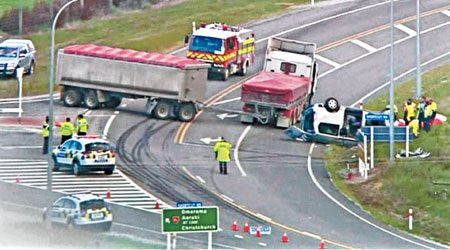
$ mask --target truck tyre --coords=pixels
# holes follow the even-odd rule
[[[108,108],[115,108],[119,106],[121,102],[121,98],[117,97],[111,97],[109,101],[107,102],[106,102],[105,106]]]
[[[238,73],[239,76],[245,76],[247,73],[247,68],[248,66],[246,61],[243,65],[242,63],[242,66]]]
[[[222,75],[222,79],[223,81],[227,81],[229,77],[230,73],[230,72],[229,68],[227,68]]]
[[[94,91],[90,91],[85,95],[84,100],[84,105],[86,108],[93,109],[97,109],[100,105],[99,101],[95,92]]]
[[[172,109],[172,105],[167,102],[161,101],[156,106],[153,111],[154,115],[157,119],[167,119],[170,117]]]
[[[64,105],[70,107],[79,106],[81,102],[81,95],[79,91],[72,89],[69,90],[64,92],[63,93],[63,101]]]
[[[339,110],[340,106],[336,98],[331,97],[327,99],[326,98],[325,105],[324,103],[325,109],[329,112],[337,112]]]
[[[177,119],[183,122],[188,122],[193,120],[196,114],[196,110],[195,106],[191,103],[184,103],[186,104],[182,104],[179,108],[177,112]]]
[[[35,62],[33,61],[32,61],[30,66],[27,72],[25,73],[28,75],[32,75],[34,71],[35,66]]]

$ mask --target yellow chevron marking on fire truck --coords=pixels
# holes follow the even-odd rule
[[[193,53],[189,51],[187,53],[187,57],[193,56],[192,55]]]
[[[249,53],[253,51],[254,50],[254,46],[252,47],[251,47],[240,49],[238,53],[240,54],[238,55],[242,54]]]
[[[221,62],[225,61],[224,57],[222,56],[218,56],[218,58],[219,58]]]
[[[249,43],[254,43],[255,41],[255,39],[254,38],[250,38],[245,40],[241,43],[244,45],[251,44]]]
[[[213,57],[211,55],[207,54],[206,53],[206,57],[210,60],[213,60]]]

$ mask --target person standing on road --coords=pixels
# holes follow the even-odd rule
[[[43,148],[43,153],[45,156],[48,152],[48,148],[49,132],[49,118],[47,115],[45,119],[43,122],[42,132],[42,136],[44,141]]]
[[[220,137],[220,141],[216,142],[213,148],[214,153],[215,151],[216,159],[219,163],[220,174],[224,174],[227,175],[227,164],[230,160],[230,152],[231,146],[232,146],[230,142],[226,141],[224,137]]]
[[[414,119],[416,110],[416,105],[412,100],[410,97],[404,105],[404,114],[405,124],[408,125],[410,121],[411,121]]]
[[[80,114],[77,116],[76,125],[75,123],[76,132],[78,136],[83,136],[87,135],[88,126],[88,122],[87,121],[83,116],[84,115]]]
[[[62,122],[61,125],[60,129],[61,137],[61,144],[62,144],[66,141],[71,138],[74,131],[74,127],[72,123],[69,121],[71,121],[70,117],[67,117],[65,122]]]

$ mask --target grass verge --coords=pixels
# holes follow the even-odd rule
[[[346,195],[361,205],[377,219],[387,224],[405,231],[409,231],[406,215],[410,207],[414,212],[414,226],[411,233],[441,242],[445,244],[450,244],[450,185],[432,185],[429,181],[450,183],[450,126],[448,121],[446,125],[435,125],[430,132],[421,131],[419,137],[410,143],[411,152],[420,146],[426,151],[431,153],[431,158],[421,159],[396,160],[389,163],[389,148],[388,143],[377,143],[374,148],[376,174],[366,182],[358,184],[350,183],[342,179],[338,175],[339,170],[346,168],[346,162],[354,152],[350,149],[332,145],[330,150],[325,154],[327,168],[332,175],[335,186]],[[450,117],[450,73],[450,63],[423,74],[423,95],[431,97],[438,102],[438,112]],[[400,109],[407,98],[414,96],[415,81],[412,80],[395,88],[395,102]],[[370,110],[382,110],[388,102],[387,94],[369,103],[364,107]],[[396,153],[404,147],[404,143],[396,143],[395,148]],[[356,161],[350,164],[356,167]]]
[[[61,48],[70,44],[85,43],[95,43],[101,45],[114,46],[139,50],[166,52],[170,51],[177,47],[182,46],[185,34],[191,33],[191,24],[194,20],[198,23],[219,21],[234,25],[278,15],[293,5],[307,3],[309,0],[248,0],[244,1],[238,0],[191,0],[180,4],[156,9],[148,7],[140,10],[128,11],[118,11],[106,17],[83,21],[72,22],[64,29],[56,30],[56,48]],[[35,43],[37,50],[37,62],[34,76],[25,76],[23,91],[24,95],[30,95],[43,93],[47,92],[49,60],[49,33],[45,31],[30,35],[26,38],[30,39]],[[13,97],[17,95],[14,78],[0,83],[0,97]]]

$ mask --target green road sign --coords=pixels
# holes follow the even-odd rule
[[[218,211],[218,207],[196,207],[194,208],[164,208],[162,211],[161,221],[162,225],[161,227],[163,233],[180,233],[205,232],[218,231],[219,227]]]

